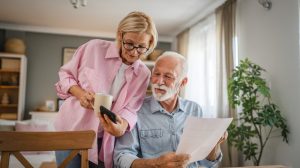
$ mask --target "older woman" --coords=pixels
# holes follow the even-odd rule
[[[137,118],[136,113],[141,106],[145,95],[150,75],[150,70],[141,62],[140,57],[146,56],[152,52],[156,46],[157,42],[157,33],[155,25],[150,17],[141,12],[132,12],[127,15],[119,24],[117,32],[116,44],[113,42],[95,39],[88,42],[79,47],[70,62],[61,67],[59,74],[60,79],[56,86],[58,96],[65,100],[59,111],[55,124],[56,131],[86,130],[93,129],[97,134],[97,143],[95,142],[92,149],[89,152],[90,167],[96,166],[101,167],[112,167],[112,157],[115,138],[123,135],[127,131],[131,130],[135,125]],[[100,116],[100,120],[94,112],[92,106],[94,99],[94,94],[97,92],[111,94],[114,98],[112,106],[112,110],[117,116],[117,123],[110,122],[108,118]],[[62,161],[70,151],[57,151],[56,154],[58,164]],[[69,166],[73,168],[80,166],[80,157],[78,154]]]

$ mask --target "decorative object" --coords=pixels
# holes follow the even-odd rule
[[[39,105],[37,108],[33,109],[38,112],[54,112],[56,109],[56,104],[54,100],[46,100],[44,104],[43,105]]]
[[[57,101],[57,110],[58,112],[60,108],[64,101],[63,99],[58,98]]]
[[[258,1],[265,9],[270,10],[272,6],[272,4],[271,0],[258,0]]]
[[[87,0],[70,0],[71,3],[76,10],[79,6],[80,4],[83,8],[84,7],[87,5]]]
[[[9,53],[24,54],[25,54],[25,50],[26,48],[24,43],[23,40],[16,38],[11,38],[7,40],[6,41],[4,47],[4,51]]]
[[[48,111],[55,111],[56,107],[55,109],[55,102],[52,100],[46,100],[45,105]]]
[[[9,97],[7,93],[5,92],[2,97],[1,102],[4,106],[5,105],[9,104]]]
[[[1,73],[1,78],[0,76],[1,80],[1,85],[10,85],[9,73]]]
[[[265,147],[271,135],[276,135],[280,132],[284,142],[288,143],[288,136],[289,131],[286,124],[286,120],[281,115],[278,106],[271,101],[270,89],[267,85],[266,80],[262,78],[262,74],[265,70],[258,65],[251,62],[247,59],[241,60],[240,65],[235,68],[228,84],[228,93],[229,101],[232,107],[235,108],[242,109],[235,120],[228,129],[228,142],[229,146],[233,145],[244,154],[246,160],[252,160],[254,165],[260,165],[261,158]]]
[[[148,56],[149,60],[154,61],[163,53],[163,50],[157,49],[156,49]]]
[[[11,77],[11,83],[12,85],[16,85],[16,87],[19,83],[18,79],[18,75],[16,74],[12,74]]]
[[[76,50],[76,48],[65,47],[64,49],[63,47],[63,54],[62,61],[62,65],[66,64],[69,60],[70,61]]]
[[[145,61],[147,60],[149,55],[145,55],[143,53],[140,57],[140,60]]]

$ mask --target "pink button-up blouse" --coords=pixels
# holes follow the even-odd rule
[[[96,39],[98,40],[92,40],[80,46],[70,61],[59,69],[59,81],[55,84],[58,96],[66,101],[63,104],[60,108],[54,126],[57,131],[88,130],[93,130],[98,133],[99,120],[93,111],[93,110],[83,108],[80,104],[79,100],[68,92],[69,88],[74,85],[78,85],[85,90],[95,92],[109,93],[111,87],[114,79],[122,63],[118,50],[114,42],[112,42]],[[145,96],[150,76],[150,71],[139,59],[125,70],[125,82],[119,94],[112,106],[112,111],[126,119],[129,124],[129,130],[131,130],[135,125],[137,118],[136,113],[141,106]],[[112,167],[112,159],[115,137],[104,131],[101,149],[98,156],[97,147],[97,138],[94,142],[93,147],[89,152],[89,160],[97,164],[99,159],[104,161],[105,167]]]

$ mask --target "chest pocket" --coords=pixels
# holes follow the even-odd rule
[[[89,91],[98,92],[100,89],[101,91],[100,86],[101,80],[97,75],[97,74],[94,69],[86,67],[84,67],[81,76],[80,84],[81,82],[81,87]]]
[[[165,143],[167,138],[165,134],[162,129],[151,129],[147,130],[140,130],[139,132],[140,140],[141,146],[140,144],[141,150],[144,156],[143,157],[151,157],[162,152],[165,152],[166,148]],[[146,156],[145,155],[146,153]]]

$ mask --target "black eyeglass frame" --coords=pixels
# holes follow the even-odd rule
[[[126,50],[131,51],[134,49],[136,49],[136,51],[140,54],[145,54],[149,49],[150,48],[144,47],[136,46],[135,47],[133,43],[127,43],[123,41],[122,40],[122,45]],[[144,49],[146,50],[144,51],[140,51],[139,49],[145,50]]]

